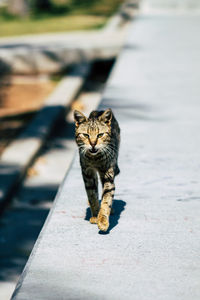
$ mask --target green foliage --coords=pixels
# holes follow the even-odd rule
[[[28,0],[30,1],[31,13],[33,15],[43,14],[56,15],[60,15],[76,13],[76,11],[87,11],[94,7],[95,4],[99,2],[98,0],[86,0],[82,1],[78,0]]]
[[[100,28],[105,25],[107,18],[100,16],[77,15],[59,16],[50,16],[40,15],[40,16],[29,18],[19,18],[11,20],[6,20],[0,17],[0,37],[12,36],[16,35],[37,34],[51,32],[65,32],[75,30],[90,30]]]
[[[54,1],[46,0],[30,0],[31,15],[33,16],[37,16],[38,14],[51,15],[63,15],[69,12],[69,5],[66,3],[58,3]]]
[[[109,16],[113,14],[117,9],[122,2],[123,4],[123,0],[66,0],[29,0],[30,16],[33,17],[37,17],[41,15],[48,16],[57,15],[80,14],[84,14],[104,16]],[[5,5],[4,7],[0,7],[0,16],[4,18],[10,20],[18,17],[9,14]]]
[[[5,6],[1,6],[3,7],[0,7],[0,15],[1,19],[11,21],[11,20],[15,20],[19,18],[18,17],[13,15],[8,12],[6,7]]]
[[[29,0],[30,8],[30,12],[29,16],[21,17],[12,15],[7,12],[6,7],[0,8],[0,37],[7,36],[29,34],[33,34],[49,32],[58,32],[76,30],[88,30],[100,28],[105,25],[108,17],[114,13],[115,13],[119,6],[124,1],[120,0],[49,0]]]
[[[32,15],[45,14],[55,15],[74,14],[78,14],[76,13],[95,15],[109,16],[114,13],[121,3],[123,3],[123,0],[68,0],[29,0],[32,12]]]

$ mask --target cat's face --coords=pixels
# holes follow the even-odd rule
[[[111,125],[112,113],[110,109],[108,109],[99,116],[94,116],[87,118],[79,111],[75,111],[74,114],[75,123],[76,127],[75,131],[77,144],[83,155],[86,154],[94,157],[97,153],[104,152],[110,140],[111,132]]]

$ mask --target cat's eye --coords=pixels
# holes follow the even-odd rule
[[[83,136],[87,138],[89,138],[89,135],[85,133],[83,133]]]
[[[101,138],[104,134],[105,133],[101,133],[96,136],[99,138]]]

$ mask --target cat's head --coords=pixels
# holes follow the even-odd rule
[[[111,123],[113,115],[111,109],[108,109],[104,111],[92,111],[88,118],[82,113],[76,110],[74,111],[75,127],[76,142],[82,154],[86,154],[93,156],[100,152],[104,151],[109,142],[111,138]]]

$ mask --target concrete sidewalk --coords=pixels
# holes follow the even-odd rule
[[[77,155],[71,169],[59,191],[55,203],[16,289],[13,299],[20,300],[34,299],[41,300],[91,299],[170,300],[200,300],[200,245],[199,240],[200,224],[199,220],[200,198],[199,186],[200,158],[200,87],[199,83],[200,73],[200,38],[199,34],[200,18],[195,16],[182,16],[168,15],[160,17],[156,16],[141,16],[132,26],[125,46],[112,74],[103,99],[102,108],[111,107],[119,121],[122,132],[119,167],[122,171],[116,181],[116,192],[114,206],[116,213],[111,218],[111,224],[107,234],[99,234],[97,226],[89,224],[86,198]]]

